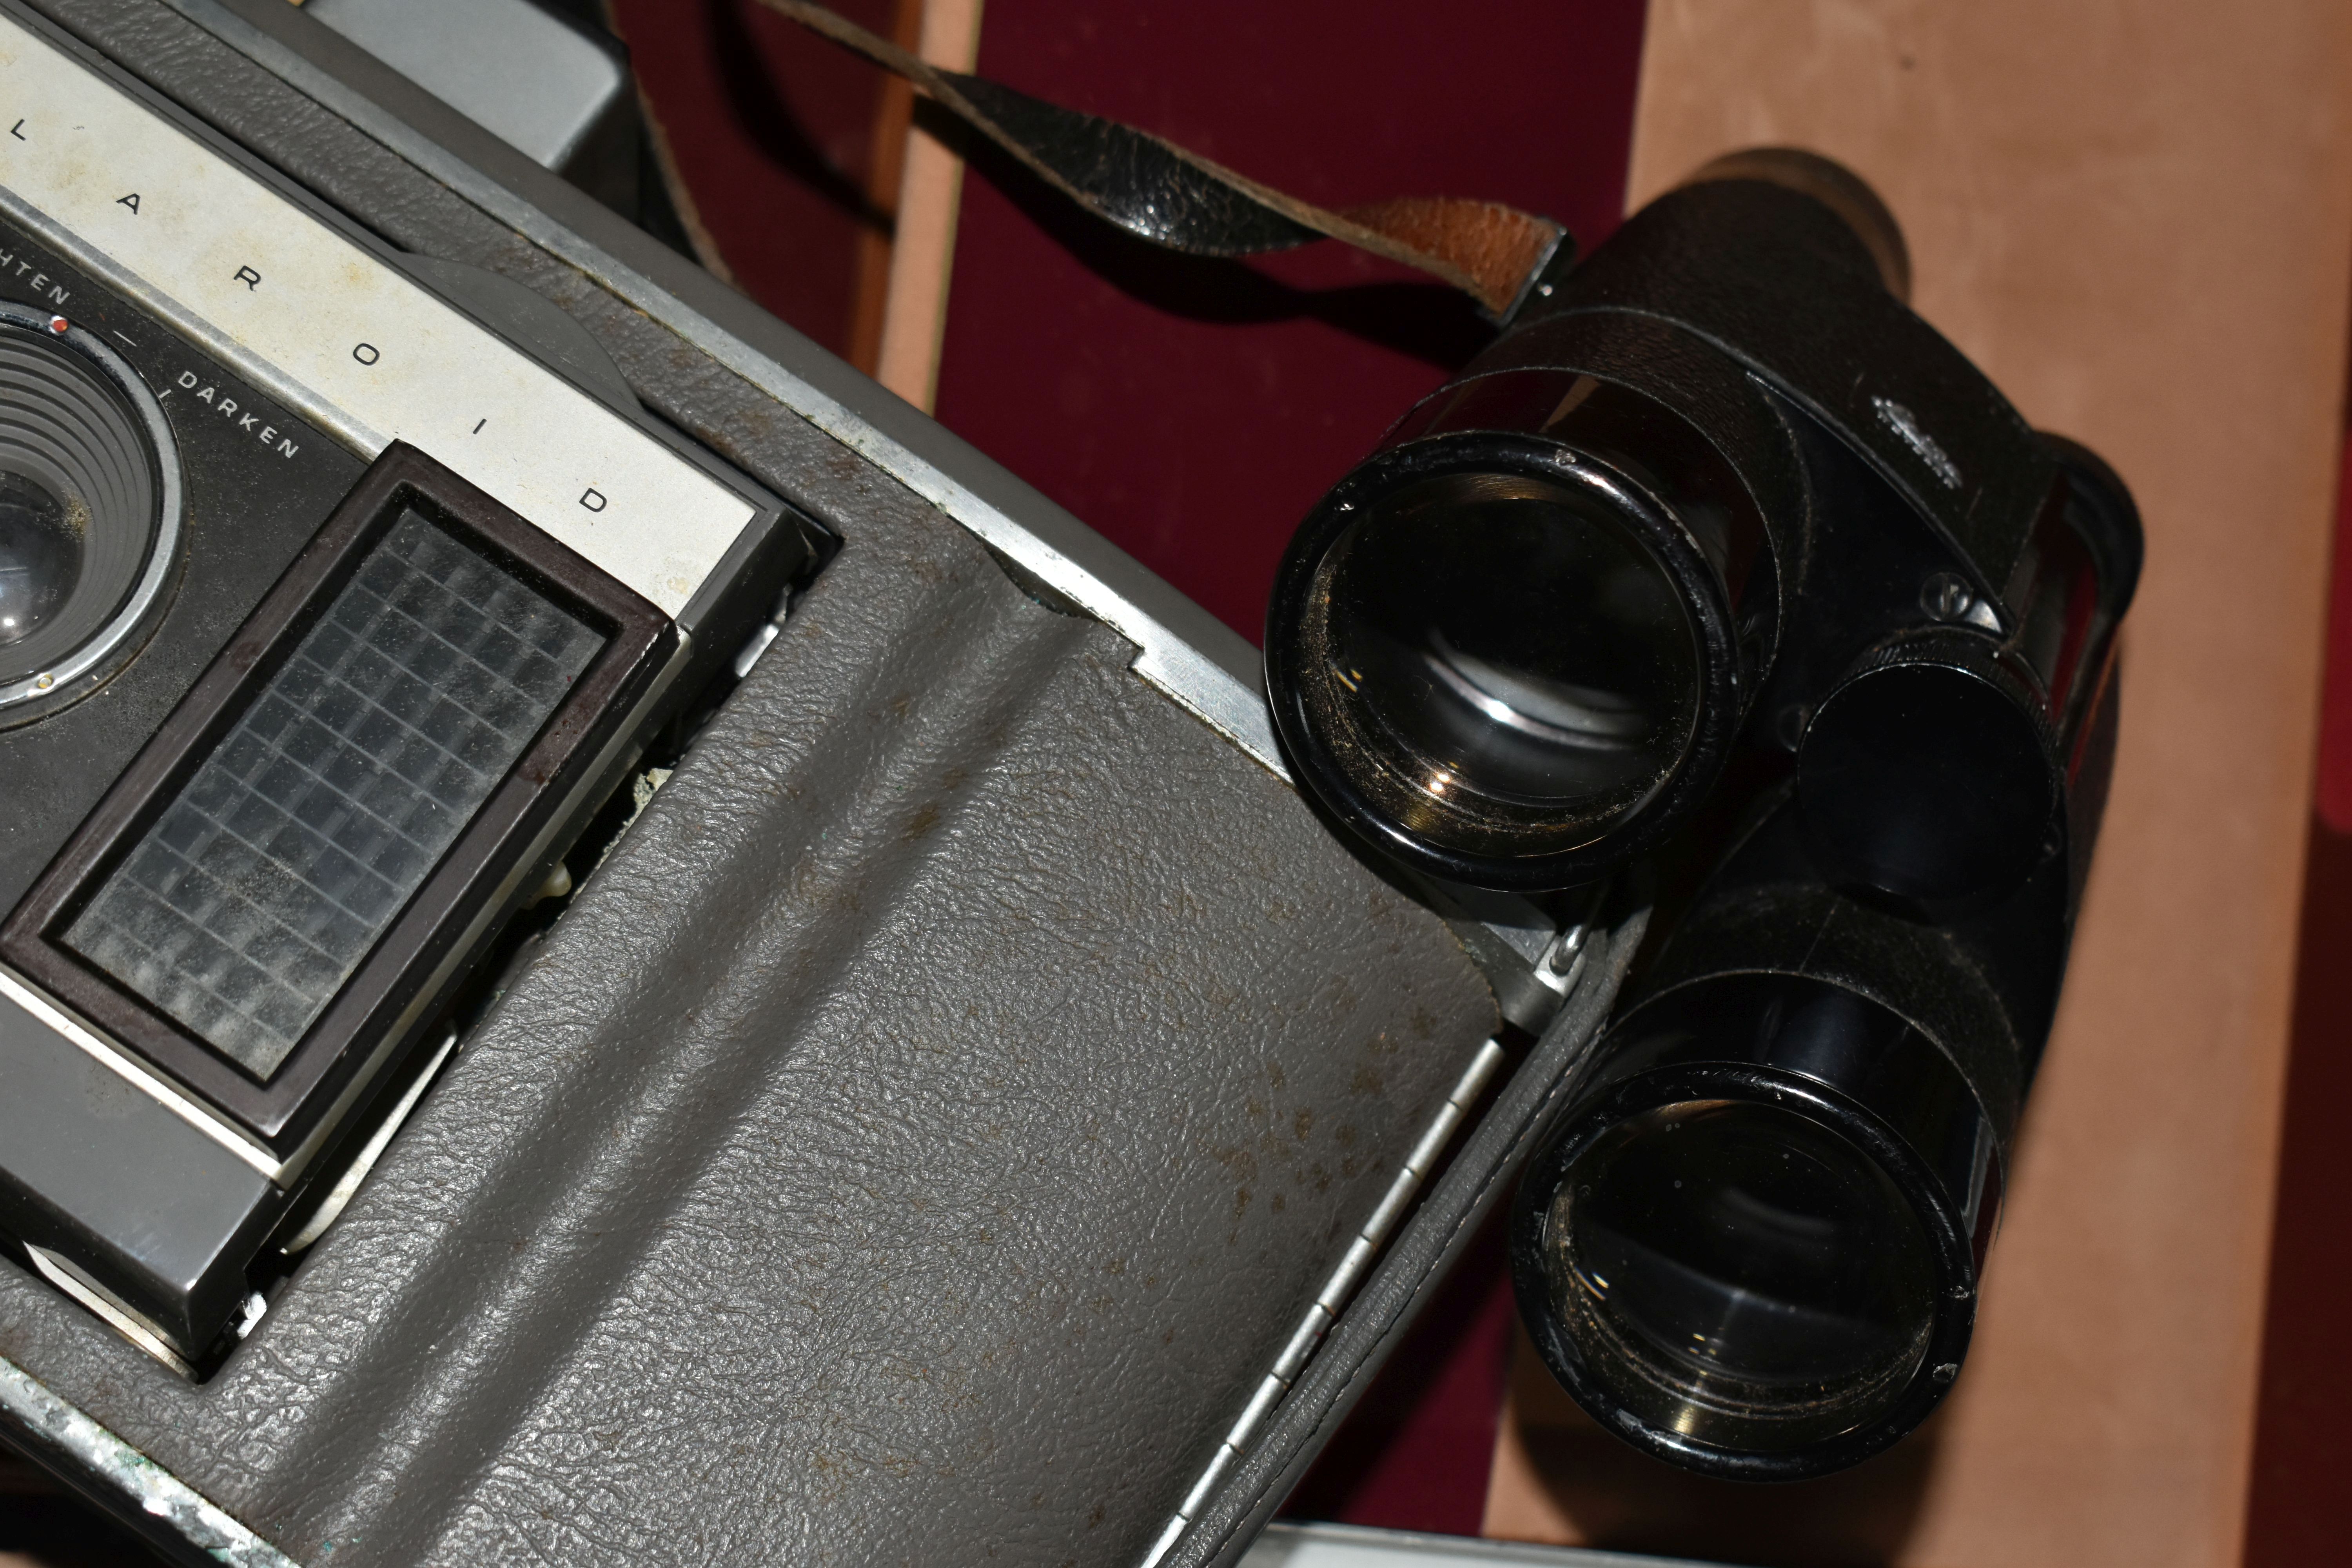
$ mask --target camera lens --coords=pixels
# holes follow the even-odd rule
[[[36,718],[86,694],[135,651],[159,613],[178,543],[180,499],[175,449],[159,405],[131,369],[93,335],[57,317],[0,304],[0,725]]]
[[[1827,1474],[1881,1451],[1925,1420],[1957,1378],[1972,1329],[1977,1280],[2001,1194],[2000,1133],[1983,1100],[2014,1108],[1983,1047],[2003,1023],[1979,1016],[1979,977],[1919,959],[1920,948],[1885,942],[1900,919],[1807,882],[1819,900],[1777,878],[1794,831],[1785,811],[1762,824],[1654,962],[1669,984],[1621,1017],[1589,1057],[1574,1106],[1531,1163],[1515,1202],[1511,1245],[1514,1288],[1538,1353],[1579,1405],[1638,1447],[1697,1473],[1779,1481]],[[1938,1020],[1937,1032],[1849,985],[1784,969],[1759,938],[1758,913],[1788,931],[1800,962],[1849,973],[1884,963],[1907,1003]]]
[[[1904,1194],[1869,1155],[1832,1128],[1783,1106],[1706,1100],[1663,1106],[1611,1128],[1569,1166],[1546,1217],[1543,1246],[1553,1308],[1616,1404],[1651,1426],[1699,1443],[1763,1454],[1802,1447],[1854,1429],[1886,1411],[1916,1374],[1935,1326],[1937,1264],[1929,1240]]]
[[[21,642],[47,620],[68,596],[80,574],[82,552],[81,534],[69,524],[66,505],[36,480],[16,473],[0,472],[0,647]]]

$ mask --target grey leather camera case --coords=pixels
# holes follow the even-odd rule
[[[1280,1500],[1522,1159],[1639,935],[1639,916],[1591,927],[1569,1004],[1533,1048],[1506,1060],[1493,990],[1449,927],[1343,851],[1276,772],[1247,647],[1011,477],[743,300],[276,0],[35,0],[38,12],[404,250],[519,280],[590,330],[646,405],[835,529],[843,544],[745,679],[458,1049],[348,1207],[223,1368],[200,1384],[178,1377],[26,1271],[0,1268],[0,1428],[181,1551],[252,1563],[1230,1562]]]

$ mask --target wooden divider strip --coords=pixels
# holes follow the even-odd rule
[[[962,161],[917,123],[907,139],[875,375],[882,384],[928,413],[933,407],[945,322],[962,173]],[[932,65],[969,73],[977,62],[982,0],[920,0],[922,14],[916,53]]]

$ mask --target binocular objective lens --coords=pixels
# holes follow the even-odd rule
[[[18,473],[0,469],[0,647],[18,643],[49,620],[68,597],[81,573],[83,549],[82,530],[74,526],[64,503],[37,480]]]
[[[1702,1442],[1759,1452],[1785,1451],[1845,1433],[1883,1412],[1906,1387],[1925,1354],[1934,1321],[1936,1276],[1928,1236],[1892,1181],[1868,1154],[1822,1123],[1782,1108],[1740,1101],[1702,1100],[1657,1109],[1612,1128],[1570,1166],[1546,1216],[1543,1255],[1554,1310],[1611,1398],[1648,1425]]]
[[[1326,558],[1327,654],[1331,679],[1358,712],[1357,733],[1391,773],[1438,808],[1416,827],[1465,849],[1491,851],[1481,815],[1498,805],[1510,816],[1543,813],[1546,831],[1591,837],[1637,807],[1674,773],[1696,730],[1702,679],[1697,637],[1678,587],[1652,553],[1600,499],[1538,479],[1502,474],[1458,474],[1426,479],[1374,502]]]

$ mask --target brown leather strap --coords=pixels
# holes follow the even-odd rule
[[[1172,249],[1213,257],[1277,251],[1327,237],[1424,271],[1465,292],[1496,319],[1509,315],[1540,272],[1570,241],[1559,223],[1495,203],[1455,198],[1403,198],[1330,212],[1272,189],[1147,132],[1045,102],[980,77],[941,70],[890,42],[806,0],[759,0],[761,4],[907,79],[1073,201],[1132,234]]]

